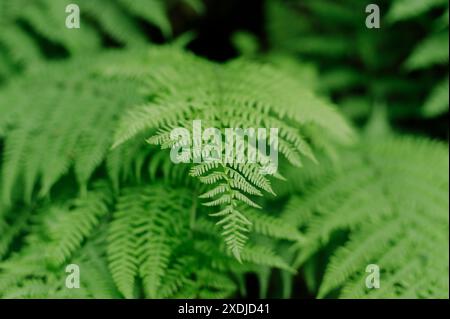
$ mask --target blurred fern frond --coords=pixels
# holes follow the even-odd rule
[[[411,71],[419,71],[426,72],[429,70],[440,66],[445,67],[447,80],[436,81],[435,85],[431,89],[425,101],[422,109],[425,116],[430,117],[438,116],[447,113],[449,104],[448,99],[449,88],[448,83],[449,40],[449,30],[448,15],[449,5],[448,1],[433,0],[433,1],[403,1],[397,0],[387,15],[391,22],[408,21],[412,19],[421,19],[422,15],[433,9],[438,10],[439,15],[427,25],[428,32],[424,38],[415,47],[405,62],[405,67]]]
[[[448,211],[449,207],[448,190],[448,148],[438,143],[408,138],[391,138],[384,142],[369,141],[360,148],[360,156],[349,155],[337,171],[325,173],[323,180],[307,190],[305,195],[292,199],[285,212],[299,227],[306,229],[305,244],[300,245],[297,263],[302,264],[319,251],[329,249],[331,256],[317,294],[321,297],[337,294],[341,297],[406,298],[448,298]],[[366,268],[370,264],[377,264],[381,269],[380,289],[368,289],[365,284]],[[349,240],[330,248],[331,240],[337,240],[338,233],[349,234]]]
[[[423,106],[428,103],[425,96],[436,90],[439,84],[448,74],[448,2],[440,0],[420,1],[380,1],[376,4],[381,8],[381,29],[367,29],[365,25],[365,8],[367,3],[356,0],[342,2],[318,0],[297,1],[293,0],[272,0],[267,3],[268,34],[271,50],[291,55],[302,63],[311,62],[318,66],[319,74],[320,92],[329,95],[343,110],[349,116],[363,125],[370,116],[372,106],[380,102],[388,104],[389,118],[402,120],[418,118],[424,115]],[[353,101],[358,101],[359,112],[354,112],[354,108],[348,108],[349,104],[356,106]],[[434,115],[440,115],[449,109],[442,106]],[[415,71],[414,75],[407,71]],[[412,31],[413,35],[407,36]]]
[[[70,29],[66,27],[66,18],[70,14],[66,12],[66,7],[74,2],[67,0],[20,0],[14,1],[0,0],[0,53],[5,56],[3,72],[0,65],[0,78],[5,77],[15,70],[33,67],[36,63],[47,57],[75,56],[94,52],[106,46],[133,46],[145,44],[150,40],[145,29],[145,23],[157,27],[166,38],[172,34],[172,28],[167,11],[181,0],[168,1],[164,0],[94,0],[81,0],[76,2],[80,10],[80,28]],[[201,10],[201,3],[197,0],[192,0],[188,3],[197,10]]]
[[[18,201],[30,202],[38,192],[39,197],[46,196],[54,185],[73,168],[81,189],[85,188],[90,177],[101,164],[106,156],[111,144],[111,139],[117,118],[127,107],[141,101],[140,97],[134,85],[129,81],[98,77],[93,67],[89,67],[85,60],[75,60],[69,63],[59,63],[28,75],[2,89],[0,104],[0,134],[4,141],[3,166],[1,177],[1,202],[10,205]]]

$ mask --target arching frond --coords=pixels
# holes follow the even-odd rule
[[[224,66],[211,63],[186,53],[181,53],[170,48],[164,48],[150,51],[145,59],[146,71],[141,67],[132,74],[133,68],[126,65],[116,65],[108,69],[108,74],[116,76],[132,76],[146,79],[149,92],[157,92],[150,103],[137,108],[124,117],[116,134],[116,145],[120,145],[143,131],[152,130],[158,132],[148,141],[166,148],[173,146],[170,141],[170,130],[179,127],[185,127],[193,137],[193,120],[201,120],[203,127],[254,129],[262,127],[273,127],[279,130],[279,150],[293,165],[301,165],[302,157],[315,161],[310,142],[314,145],[315,139],[324,139],[332,143],[351,143],[353,138],[351,129],[330,105],[303,88],[299,83],[269,66],[242,61],[234,61]],[[219,155],[222,160],[194,165],[190,174],[213,188],[202,196],[210,200],[204,204],[209,207],[220,206],[220,212],[213,215],[221,217],[219,224],[223,226],[223,235],[233,254],[238,258],[247,238],[246,233],[250,224],[244,213],[236,208],[240,202],[253,207],[260,206],[247,195],[262,196],[261,190],[272,193],[269,180],[262,172],[263,167],[261,163],[238,162],[234,157],[229,164],[223,160],[227,155],[227,150],[220,150]],[[321,128],[309,136],[310,127]],[[191,160],[196,157],[195,150],[186,159]],[[251,146],[245,146],[244,151],[251,152]],[[238,142],[232,142],[233,148]]]
[[[350,239],[335,250],[327,267],[319,292],[320,298],[338,290],[343,297],[355,295],[386,298],[403,296],[405,294],[419,298],[428,293],[435,297],[442,298],[448,295],[448,290],[443,289],[442,283],[448,282],[448,240],[448,148],[442,144],[421,140],[402,138],[392,138],[386,142],[369,141],[361,147],[358,161],[342,161],[342,167],[332,178],[328,177],[305,195],[293,200],[284,213],[300,226],[306,227],[305,242],[299,244],[299,256],[296,264],[301,264],[318,251],[330,244],[330,240],[339,232],[350,232]],[[381,270],[381,289],[369,289],[365,287],[366,267],[370,264],[377,264]],[[432,283],[425,292],[415,283],[427,275]],[[435,281],[436,269],[440,269],[440,280]],[[412,270],[407,270],[410,265],[414,265]],[[354,154],[348,156],[355,158]]]

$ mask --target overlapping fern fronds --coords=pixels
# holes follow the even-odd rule
[[[105,182],[99,184],[82,197],[72,200],[61,199],[35,209],[33,218],[28,221],[21,250],[12,251],[8,259],[0,263],[0,296],[6,298],[110,298],[125,297],[168,298],[172,297],[193,298],[223,298],[236,295],[240,289],[238,279],[247,273],[256,271],[258,265],[283,269],[291,272],[295,271],[282,258],[266,247],[260,246],[255,242],[244,249],[241,256],[246,265],[239,264],[227,251],[226,246],[215,243],[219,238],[217,226],[202,217],[196,203],[196,194],[188,188],[166,186],[162,183],[148,186],[137,185],[123,189],[117,198]],[[258,226],[255,231],[270,240],[299,238],[300,233],[280,220],[273,226],[269,217],[253,216]],[[80,267],[81,289],[68,289],[65,285],[65,266],[72,263]],[[282,233],[280,229],[290,229],[289,235]]]
[[[95,52],[102,48],[107,41],[127,46],[142,45],[149,41],[144,24],[146,23],[159,28],[166,37],[171,36],[172,28],[167,10],[180,1],[162,0],[84,0],[76,1],[81,14],[80,29],[68,29],[65,24],[67,16],[66,7],[74,2],[67,0],[20,0],[14,1],[0,0],[0,55],[0,77],[5,76],[17,69],[27,68],[46,57],[56,57],[67,55],[73,56]],[[193,0],[183,2],[189,4],[196,10],[201,10],[201,2]]]
[[[184,127],[192,133],[193,120],[201,120],[203,128],[213,127],[218,129],[233,128],[248,129],[275,128],[279,130],[279,151],[291,164],[301,166],[304,157],[315,161],[311,145],[315,146],[332,147],[334,143],[350,144],[353,138],[351,129],[330,105],[303,88],[297,81],[267,65],[257,64],[239,60],[223,65],[218,65],[198,58],[193,55],[167,48],[149,51],[145,62],[140,61],[139,68],[134,68],[133,64],[115,65],[106,71],[113,76],[131,76],[146,79],[148,94],[153,94],[152,99],[142,106],[130,111],[121,122],[116,135],[116,146],[144,131],[153,130],[153,135],[148,142],[167,148],[177,144],[170,139],[171,130],[178,127]],[[263,163],[237,162],[236,153],[231,162],[225,162],[225,150],[221,150],[220,160],[193,165],[191,175],[198,178],[203,183],[211,186],[211,189],[199,197],[210,200],[203,205],[219,208],[219,212],[212,215],[222,218],[219,222],[224,228],[223,234],[229,248],[238,259],[244,246],[251,223],[239,207],[241,203],[255,208],[260,206],[249,196],[262,196],[264,192],[274,194],[268,178],[262,171]],[[190,163],[196,155],[194,150],[185,156]],[[249,146],[244,146],[246,153],[251,151]],[[238,144],[234,140],[233,147]]]
[[[322,181],[306,190],[305,194],[291,200],[285,212],[298,226],[306,230],[306,241],[300,246],[297,264],[301,265],[319,251],[329,251],[331,257],[320,285],[319,298],[330,295],[348,298],[448,298],[448,234],[449,228],[448,211],[449,207],[448,146],[425,140],[409,138],[391,138],[386,141],[369,141],[360,147],[359,156],[352,153],[342,161],[342,165],[336,170],[325,173]],[[381,272],[380,289],[368,289],[365,284],[366,268],[370,264],[379,265]],[[341,245],[331,244],[348,231],[351,237]]]
[[[392,129],[386,130],[387,118],[408,117],[423,105],[427,117],[442,114],[448,107],[448,48],[448,5],[444,0],[382,0],[382,31],[365,29],[365,4],[359,0],[337,1],[303,0],[268,0],[269,54],[258,53],[258,39],[238,38],[244,58],[218,64],[182,50],[179,45],[144,47],[155,26],[168,38],[171,28],[167,12],[179,0],[78,0],[81,11],[81,29],[65,29],[67,0],[0,0],[0,81],[5,79],[0,90],[0,298],[211,298],[246,297],[249,275],[257,277],[259,297],[298,297],[297,279],[308,284],[308,297],[377,298],[448,298],[449,154],[447,146],[419,138],[392,137]],[[279,173],[261,171],[264,163],[211,162],[173,164],[168,149],[179,144],[169,138],[172,128],[185,127],[192,137],[193,120],[201,120],[204,128],[279,128]],[[373,137],[364,139],[358,148],[340,149],[356,140],[352,128],[330,102],[334,100],[358,120],[374,113],[367,130]],[[67,264],[80,266],[80,289],[70,289],[65,285]],[[380,266],[380,289],[368,289],[365,284],[368,264]],[[417,26],[424,33],[422,38],[404,36]],[[193,149],[177,159],[189,162],[197,155]],[[126,47],[118,52],[96,52],[103,47]],[[185,0],[191,7],[198,8],[198,0]],[[328,96],[322,100],[311,92],[315,90]],[[244,143],[244,154],[256,151]],[[27,71],[10,78],[19,68]]]
[[[8,206],[19,201],[31,202],[37,194],[41,197],[47,195],[54,184],[73,170],[81,188],[85,188],[92,174],[103,162],[109,150],[116,121],[126,108],[142,101],[134,84],[129,81],[116,79],[112,80],[98,75],[93,67],[83,60],[75,60],[69,63],[58,63],[24,77],[14,83],[2,89],[0,101],[0,135],[4,141],[4,151],[2,155],[1,188],[1,202]],[[138,152],[131,149],[129,153],[111,154],[110,172],[115,181],[123,172],[121,164],[116,158],[123,158]],[[130,165],[139,158],[128,157]]]
[[[95,66],[79,59],[68,63],[60,63],[32,73],[3,89],[0,111],[3,115],[0,122],[0,132],[5,139],[2,172],[2,203],[7,207],[19,202],[31,203],[37,196],[41,198],[48,195],[54,185],[73,172],[81,190],[85,189],[93,173],[104,163],[116,189],[121,178],[131,174],[138,178],[151,150],[151,146],[143,147],[144,137],[157,133],[153,141],[166,144],[170,128],[185,124],[196,118],[204,119],[204,125],[219,127],[244,128],[275,127],[280,130],[279,150],[293,165],[301,165],[302,156],[315,160],[310,144],[328,149],[336,143],[350,143],[353,137],[351,129],[332,107],[301,87],[297,82],[267,66],[240,61],[236,61],[225,66],[217,65],[170,47],[124,53],[116,53],[98,56]],[[260,172],[261,164],[239,163],[228,165],[217,163],[196,165],[190,173],[212,188],[201,197],[211,199],[207,206],[222,206],[220,214],[227,243],[238,259],[244,246],[251,223],[238,206],[242,203],[255,207],[260,207],[250,196],[262,196],[262,191],[273,194],[269,179]],[[132,105],[145,105],[133,110],[120,124],[117,141],[122,145],[108,154],[117,120]],[[47,80],[41,85],[35,85],[43,78]],[[24,88],[28,88],[27,96],[22,95]],[[147,91],[138,91],[143,84]],[[134,59],[123,59],[133,54]],[[28,103],[32,96],[33,104]],[[301,130],[294,128],[298,124]]]
[[[144,130],[112,151],[113,131],[119,117],[132,105],[145,103],[151,93],[138,91],[147,77],[136,77],[132,81],[126,73],[122,77],[105,66],[119,65],[126,60],[141,63],[141,59],[160,57],[157,62],[170,61],[164,67],[168,70],[177,65],[170,55],[212,65],[185,53],[177,53],[171,48],[165,48],[160,51],[115,53],[93,57],[98,63],[88,65],[83,59],[49,65],[26,76],[2,89],[0,132],[4,143],[2,171],[1,255],[7,258],[1,264],[0,294],[5,297],[138,297],[169,297],[184,296],[223,297],[235,295],[238,289],[236,278],[257,269],[256,265],[279,268],[292,272],[292,268],[269,248],[260,246],[253,240],[239,251],[240,265],[226,246],[221,244],[219,227],[204,218],[200,206],[191,204],[205,187],[195,186],[195,192],[178,189],[172,191],[161,186],[165,183],[184,185],[187,179],[187,167],[174,166],[167,153],[154,153],[149,162],[150,146],[142,143],[149,133]],[[259,234],[277,240],[296,241],[302,236],[296,229],[262,212],[253,213],[240,205],[239,209],[253,225],[252,234]],[[81,290],[68,291],[64,285],[64,265],[72,262],[90,269],[85,277],[86,283]],[[245,166],[241,175],[231,167],[228,171],[234,179],[230,185],[259,194],[256,185],[269,185],[268,181],[259,175],[245,176]],[[337,140],[349,138],[352,132],[332,109],[324,104],[325,115],[338,119],[344,128]],[[93,174],[97,176],[109,176],[113,189],[109,188],[107,181],[88,191]],[[129,185],[141,181],[155,184],[151,186],[119,187],[119,182],[125,179]],[[82,189],[78,196],[73,187],[77,183]],[[154,78],[148,82],[157,86]],[[180,202],[184,197],[190,203]],[[22,93],[28,88],[27,97]],[[149,103],[155,103],[152,96]],[[132,54],[136,59],[128,59]],[[45,77],[45,83],[39,84]]]

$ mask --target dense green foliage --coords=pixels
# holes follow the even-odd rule
[[[147,44],[150,38],[145,31],[148,26],[158,28],[164,37],[169,38],[172,34],[172,29],[168,15],[168,10],[183,1],[181,0],[94,0],[96,1],[82,0],[76,2],[80,10],[83,27],[74,32],[70,29],[64,27],[66,18],[65,10],[67,5],[72,4],[74,1],[64,0],[21,0],[15,1],[1,0],[0,5],[0,26],[2,30],[0,38],[0,77],[4,77],[11,73],[32,67],[49,56],[73,56],[90,54],[99,51],[107,43],[112,46],[120,46],[133,47]],[[198,11],[202,11],[202,3],[196,0],[183,0],[185,5],[190,5],[190,7]]]
[[[367,297],[438,298],[448,294],[448,282],[441,279],[448,269],[448,191],[448,147],[422,140],[390,138],[386,141],[367,140],[359,149],[359,154],[354,152],[344,154],[339,167],[321,172],[313,185],[296,187],[299,194],[291,199],[285,211],[286,218],[305,230],[305,242],[298,245],[299,255],[295,262],[297,266],[309,261],[323,247],[327,247],[339,231],[351,231],[349,240],[342,246],[329,248],[333,255],[327,267],[319,291],[319,296],[323,296],[340,287],[341,297]],[[364,290],[365,267],[370,264],[378,264],[383,271],[384,282],[379,290]]]
[[[370,30],[365,27],[365,4],[358,0],[328,1],[263,0],[263,35],[237,30],[224,40],[234,44],[238,56],[219,63],[188,50],[208,27],[198,23],[196,33],[181,35],[176,18],[186,13],[192,20],[212,16],[214,1],[177,1],[79,0],[83,27],[73,30],[64,28],[66,0],[0,1],[0,298],[224,298],[249,296],[295,298],[448,298],[449,204],[449,148],[441,139],[448,134],[448,123],[441,120],[448,112],[448,1],[440,1],[382,0],[382,29]],[[179,126],[192,130],[192,121],[200,119],[204,127],[230,128],[279,128],[279,171],[271,176],[261,171],[261,163],[209,163],[175,164],[170,160],[171,130]],[[66,265],[80,265],[81,289],[66,288]],[[377,264],[381,270],[380,289],[367,289],[365,282],[369,264]]]

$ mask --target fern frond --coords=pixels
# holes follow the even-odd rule
[[[304,88],[293,79],[267,65],[260,65],[242,61],[234,61],[224,66],[214,64],[186,53],[182,53],[168,47],[150,50],[148,57],[143,59],[148,71],[144,72],[142,66],[132,76],[139,78],[144,77],[150,91],[156,92],[152,102],[129,112],[123,119],[116,134],[116,147],[145,131],[157,131],[157,135],[149,140],[165,148],[169,147],[169,133],[171,129],[188,124],[196,119],[202,119],[202,125],[220,127],[243,128],[274,127],[279,128],[279,150],[293,165],[300,165],[300,157],[304,156],[315,160],[309,141],[316,137],[307,135],[307,129],[302,133],[302,127],[316,126],[321,128],[314,134],[322,134],[325,140],[341,143],[350,143],[353,138],[351,129],[332,107]],[[260,206],[245,194],[261,196],[261,190],[273,193],[269,180],[261,172],[261,164],[240,163],[234,162],[228,164],[218,161],[193,165],[191,175],[214,187],[203,196],[210,200],[204,205],[226,207],[219,215],[224,217],[219,223],[224,227],[224,235],[229,246],[237,258],[246,240],[247,221],[242,212],[235,210],[239,202],[254,207]],[[131,67],[116,65],[108,71],[111,76],[130,76]],[[248,152],[252,151],[250,147],[245,147]]]
[[[108,250],[108,254],[109,268],[113,278],[119,290],[125,298],[131,298],[134,296],[135,282],[138,272],[138,257],[137,252],[138,244],[135,232],[133,227],[136,220],[140,215],[146,213],[141,206],[139,194],[132,193],[128,194],[123,194],[120,199],[113,217],[114,218],[109,227]]]
[[[86,67],[85,62],[76,61],[66,64],[56,65],[23,78],[15,84],[3,89],[1,94],[5,97],[0,103],[0,112],[6,116],[6,122],[12,128],[4,130],[5,142],[5,150],[3,154],[2,187],[2,201],[9,205],[17,201],[30,201],[35,194],[36,186],[40,184],[39,195],[44,196],[48,194],[52,186],[73,167],[81,189],[85,188],[90,177],[105,158],[111,143],[111,134],[117,117],[127,106],[132,105],[139,99],[132,84],[128,81],[112,80],[106,79],[100,80],[93,70]],[[25,89],[28,94],[19,93]],[[19,181],[23,187],[17,188]],[[45,83],[41,81],[42,77],[46,78]],[[14,104],[13,111],[8,111]],[[33,104],[28,103],[31,97]]]
[[[113,299],[120,298],[120,295],[110,274],[108,267],[104,242],[98,243],[88,243],[83,249],[79,257],[73,261],[78,264],[82,273],[82,293],[90,298],[101,299]],[[72,290],[67,296],[69,298],[74,298]]]
[[[366,232],[362,238],[353,238],[346,246],[339,250],[335,254],[328,264],[326,273],[317,296],[322,298],[330,292],[348,281],[350,276],[356,272],[359,272],[362,264],[370,265],[372,259],[384,252],[388,249],[391,242],[397,238],[403,237],[402,224],[400,220],[395,220],[384,223],[382,227],[376,229],[371,233]]]
[[[71,204],[69,209],[62,207],[59,209],[55,207],[54,215],[54,219],[47,224],[50,241],[47,251],[47,258],[50,263],[60,266],[72,256],[72,254],[80,248],[85,240],[91,236],[100,224],[101,220],[109,213],[109,208],[111,205],[111,194],[107,187],[103,185],[90,192],[83,197],[77,199]]]
[[[288,206],[286,213],[293,221],[297,220],[299,226],[306,227],[306,241],[299,245],[300,252],[296,264],[301,264],[330,243],[331,238],[339,232],[350,232],[350,240],[337,248],[331,258],[319,291],[319,297],[325,297],[335,291],[340,292],[345,296],[374,296],[387,298],[400,296],[405,293],[419,297],[427,292],[416,290],[415,281],[419,280],[419,276],[429,276],[430,282],[435,282],[434,296],[442,298],[449,293],[441,289],[442,283],[448,281],[448,261],[444,257],[448,250],[448,148],[444,145],[423,140],[403,138],[391,138],[384,142],[366,141],[367,145],[361,146],[359,158],[353,154],[348,157],[351,161],[344,161],[332,178],[328,177],[314,189]],[[381,289],[365,289],[365,267],[370,264],[378,264],[381,270]],[[432,279],[434,272],[428,269],[429,265],[436,265],[441,271],[439,280]],[[410,273],[407,269],[408,265],[417,263],[416,274]]]
[[[105,36],[120,45],[129,46],[142,45],[149,41],[137,18],[160,29],[164,36],[168,38],[172,33],[172,27],[168,15],[168,11],[171,5],[180,1],[169,2],[162,0],[113,0],[109,1],[103,0],[92,1],[88,0],[81,0],[76,3],[80,9],[80,29],[70,29],[66,27],[65,22],[68,15],[65,10],[68,5],[74,3],[68,0],[50,0],[16,1],[0,0],[0,24],[2,31],[0,38],[0,47],[5,48],[6,54],[13,65],[28,69],[32,68],[34,63],[43,61],[49,53],[45,52],[43,42],[47,41],[62,51],[62,55],[68,55],[76,56],[85,53],[92,53],[100,50]],[[197,0],[191,0],[186,2],[199,13],[202,9]]]
[[[173,249],[173,242],[176,237],[168,236],[179,228],[183,229],[182,225],[177,226],[175,221],[179,221],[180,216],[186,212],[186,204],[179,195],[160,201],[162,194],[168,195],[163,188],[155,187],[150,187],[146,189],[129,189],[119,198],[118,211],[114,213],[115,218],[111,225],[110,232],[110,241],[108,252],[111,271],[119,289],[128,299],[132,297],[137,276],[142,279],[146,296],[152,298],[157,296],[159,286],[168,266],[169,259]],[[167,209],[173,210],[171,215],[166,214]]]

